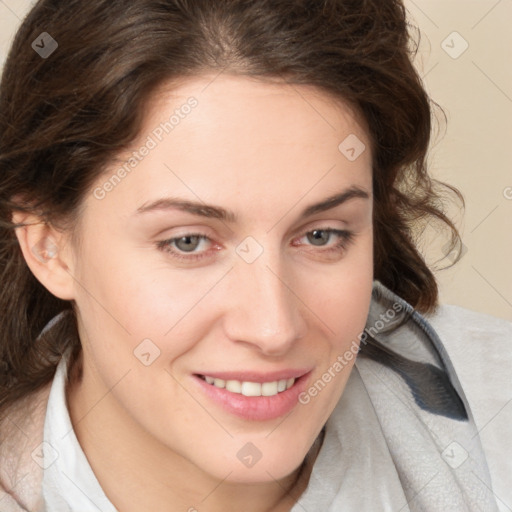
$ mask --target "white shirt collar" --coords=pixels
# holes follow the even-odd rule
[[[97,512],[116,512],[115,508],[105,495],[91,468],[74,432],[66,402],[65,390],[66,388],[68,352],[59,362],[52,385],[49,397],[44,427],[44,440],[43,447],[44,459],[43,494],[48,512]]]

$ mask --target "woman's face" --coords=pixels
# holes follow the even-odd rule
[[[311,87],[263,83],[243,77],[209,75],[189,81],[154,97],[138,141],[97,182],[85,201],[79,228],[80,244],[75,247],[71,269],[84,358],[83,379],[75,399],[82,401],[85,425],[130,451],[140,451],[156,464],[178,460],[216,478],[237,482],[264,482],[290,475],[300,464],[341,396],[355,360],[344,355],[354,351],[367,317],[372,287],[372,163],[367,128],[352,110]]]

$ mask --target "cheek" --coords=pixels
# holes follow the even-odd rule
[[[342,394],[356,358],[360,342],[360,336],[366,324],[371,298],[373,282],[373,243],[369,232],[358,246],[354,246],[340,266],[316,280],[316,286],[311,282],[308,286],[313,290],[308,301],[312,304],[317,315],[316,325],[324,332],[324,343],[315,347],[318,363],[311,385],[306,391],[301,402],[319,422],[326,421]]]
[[[77,277],[80,284],[77,288],[77,302],[80,310],[95,318],[96,324],[99,317],[107,321],[107,326],[113,324],[135,338],[158,334],[160,336],[167,331],[183,316],[193,303],[198,301],[204,286],[199,282],[191,286],[191,273],[173,271],[165,265],[165,261],[155,260],[150,253],[151,249],[141,250],[123,246],[122,239],[103,246],[98,243],[90,243],[80,255]]]
[[[370,304],[373,281],[373,249],[372,230],[361,234],[356,244],[350,247],[340,263],[313,276],[309,280],[306,274],[303,290],[309,289],[309,302],[314,305],[314,309],[330,328],[328,330],[331,343],[341,349],[347,342],[347,338],[359,333],[365,326]]]
[[[83,254],[83,259],[89,263],[80,272],[81,285],[77,299],[79,314],[79,324],[82,328],[81,336],[87,344],[83,347],[110,386],[130,368],[137,372],[145,370],[145,365],[162,369],[193,348],[198,341],[206,337],[213,322],[215,313],[207,295],[224,272],[220,269],[207,272],[200,278],[193,272],[171,270],[165,266],[144,265],[140,258],[131,259],[127,255],[123,258],[109,260],[103,252],[100,259],[90,254]],[[143,383],[153,372],[145,372],[141,375]]]

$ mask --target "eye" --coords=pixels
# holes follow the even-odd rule
[[[203,238],[201,235],[187,235],[182,237],[174,239],[175,246],[180,250],[186,252],[193,252],[199,245]]]
[[[327,244],[332,237],[334,231],[325,229],[317,229],[307,233],[306,236],[309,242],[310,242],[314,245],[319,246],[323,246]]]
[[[330,247],[325,252],[333,250],[338,251],[341,249],[345,249],[353,240],[354,236],[353,232],[326,227],[327,228],[319,228],[308,232],[299,239],[306,238],[307,242],[316,247]],[[333,245],[328,243],[332,241],[337,242]]]
[[[211,242],[210,238],[204,234],[200,233],[190,233],[185,235],[158,242],[157,247],[161,250],[169,253],[178,259],[189,260],[198,260],[208,255],[209,254],[205,251],[200,252],[196,250],[203,245],[202,242]]]

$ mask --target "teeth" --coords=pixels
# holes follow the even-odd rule
[[[267,382],[262,384],[261,387],[261,395],[264,396],[273,396],[277,394],[278,392],[278,382],[276,381],[274,382]]]
[[[280,380],[271,382],[259,383],[244,381],[230,380],[226,381],[222,379],[204,376],[204,380],[209,384],[221,389],[225,389],[228,391],[250,397],[267,396],[274,396],[292,387],[295,382],[294,378]]]
[[[228,391],[236,393],[241,393],[242,391],[242,386],[241,382],[234,380],[230,380],[226,382],[226,386],[225,387]]]
[[[262,386],[260,383],[248,382],[242,382],[241,387],[241,394],[242,394],[249,397],[254,396],[261,396],[261,390]]]
[[[213,383],[215,387],[221,388],[225,388],[226,381],[223,381],[225,380],[215,378]]]

